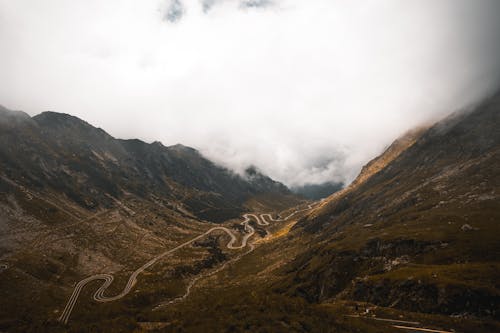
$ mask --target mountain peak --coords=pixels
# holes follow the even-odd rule
[[[253,177],[259,174],[260,173],[257,168],[253,164],[245,169],[245,175],[251,177]]]
[[[170,150],[171,150],[179,152],[192,152],[197,151],[197,150],[191,147],[183,145],[184,144],[177,143],[177,144],[166,147]]]
[[[92,126],[80,118],[69,114],[56,112],[52,111],[45,111],[33,117],[34,120],[43,125],[54,127],[58,127],[62,125],[75,125]]]
[[[73,115],[51,111],[46,111],[37,115],[32,118],[36,123],[44,129],[54,133],[55,136],[67,140],[79,142],[84,141],[99,143],[103,139],[108,141],[113,139],[109,134],[100,128],[95,127],[87,122]]]

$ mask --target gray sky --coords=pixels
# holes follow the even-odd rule
[[[289,185],[352,180],[362,165],[379,153],[398,135],[420,123],[437,119],[454,110],[470,105],[495,89],[500,77],[500,0],[375,0],[355,1],[333,0],[106,0],[0,0],[0,104],[12,109],[21,109],[33,115],[45,110],[69,113],[80,117],[118,137],[161,141],[166,145],[181,143],[200,149],[208,158],[239,171],[252,163],[272,177]]]

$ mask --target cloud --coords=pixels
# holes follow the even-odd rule
[[[164,11],[164,20],[174,23],[180,20],[184,14],[185,10],[184,6],[180,0],[171,0],[166,3],[166,7]]]
[[[500,74],[499,25],[500,2],[493,0],[417,0],[399,1],[393,0],[363,1],[317,0],[232,1],[228,0],[156,0],[16,1],[0,0],[0,42],[4,45],[0,57],[0,71],[3,82],[0,91],[0,104],[34,114],[48,109],[74,114],[118,137],[138,137],[148,141],[160,140],[167,145],[180,142],[199,149],[208,157],[239,172],[253,164],[269,175],[290,185],[352,180],[363,164],[376,155],[398,135],[420,123],[434,120],[480,99],[497,87]]]

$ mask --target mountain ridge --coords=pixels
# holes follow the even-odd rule
[[[254,195],[268,193],[292,197],[291,192],[283,185],[261,174],[251,182],[228,170],[209,161],[196,150],[182,145],[166,146],[158,142],[148,143],[138,139],[116,139],[103,130],[95,127],[77,117],[67,114],[48,111],[27,119],[26,114],[15,111],[2,111],[3,139],[0,154],[5,175],[13,180],[22,180],[23,185],[54,188],[70,194],[80,204],[85,206],[92,196],[91,192],[108,192],[114,197],[130,192],[145,196],[147,189],[177,200],[182,200],[203,218],[216,221],[237,216],[243,211],[244,202]],[[98,200],[86,208],[95,209],[100,202],[110,203],[110,199],[100,195]],[[184,189],[194,189],[193,196],[186,197]],[[83,180],[75,185],[76,174]],[[75,187],[80,187],[81,193],[73,191]],[[20,119],[14,123],[11,118]],[[66,183],[73,184],[69,189]],[[219,214],[224,209],[226,213]]]
[[[292,294],[317,302],[339,299],[370,302],[380,306],[390,306],[405,310],[452,315],[459,312],[498,318],[497,306],[500,302],[500,294],[496,280],[500,277],[498,231],[500,180],[498,170],[500,163],[500,94],[496,94],[472,110],[453,114],[422,132],[393,158],[380,169],[342,193],[329,197],[324,204],[301,219],[294,227],[295,237],[308,233],[314,241],[314,246],[300,255],[288,269],[295,278],[281,284],[290,286]],[[481,282],[473,282],[483,273]]]
[[[158,142],[148,144],[139,140],[111,140],[94,147],[103,140],[101,134],[92,135],[83,127],[80,137],[90,135],[87,140],[48,135],[49,141],[34,141],[40,133],[30,125],[20,136],[15,127],[0,127],[2,139],[22,138],[12,151],[7,144],[0,145],[0,164],[8,166],[17,183],[0,174],[0,218],[8,221],[0,224],[0,246],[5,254],[0,259],[5,288],[0,288],[0,300],[9,313],[0,320],[0,328],[18,328],[12,331],[78,331],[88,329],[89,322],[95,323],[96,330],[127,331],[156,328],[160,331],[213,332],[228,331],[325,332],[399,332],[407,324],[406,330],[489,332],[499,331],[500,277],[499,208],[500,196],[500,93],[471,110],[454,114],[427,128],[419,128],[398,138],[381,154],[366,165],[352,184],[322,201],[312,204],[280,192],[280,186],[250,167],[241,179],[222,173],[191,148],[180,145],[166,147]],[[156,267],[141,275],[140,282],[124,299],[97,305],[83,293],[67,327],[56,320],[78,280],[116,278],[116,292],[130,279],[132,271],[153,260]],[[58,196],[56,191],[36,192],[54,172],[50,159],[33,153],[28,144],[33,142],[55,160],[73,161],[55,172],[62,183],[100,203],[93,209]],[[214,227],[201,217],[208,210],[225,212],[222,225]],[[77,187],[96,171],[102,178],[87,189]],[[26,156],[35,156],[35,162],[27,160],[28,172],[14,173]],[[228,218],[245,209],[261,214],[244,214],[244,221]],[[244,252],[230,252],[231,247],[239,235]],[[13,151],[23,152],[12,161],[5,162],[4,157]],[[241,201],[225,202],[224,197],[240,195]],[[165,252],[181,248],[175,255],[162,257]],[[101,200],[98,189],[109,186]],[[301,202],[301,208],[280,210]],[[75,133],[73,126],[61,132]],[[228,178],[232,187],[224,186]]]

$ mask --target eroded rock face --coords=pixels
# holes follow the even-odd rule
[[[382,306],[389,307],[394,307],[405,310],[417,312],[434,313],[452,315],[469,314],[479,316],[491,316],[498,319],[500,315],[498,311],[498,305],[500,301],[500,295],[493,294],[488,290],[480,288],[469,287],[461,285],[441,285],[437,282],[427,281],[410,277],[401,281],[396,281],[385,279],[374,281],[355,281],[354,286],[350,289],[349,297],[355,300],[368,302]]]
[[[317,253],[318,259],[328,264],[315,266],[306,256],[300,257],[292,264],[294,268],[290,268],[290,273],[295,274],[293,294],[303,297],[312,302],[317,302],[336,297],[350,287],[353,281],[369,274],[380,274],[394,269],[415,260],[415,257],[434,251],[438,247],[436,242],[424,242],[411,239],[403,239],[392,241],[384,241],[380,239],[373,239],[358,251],[329,251]]]

